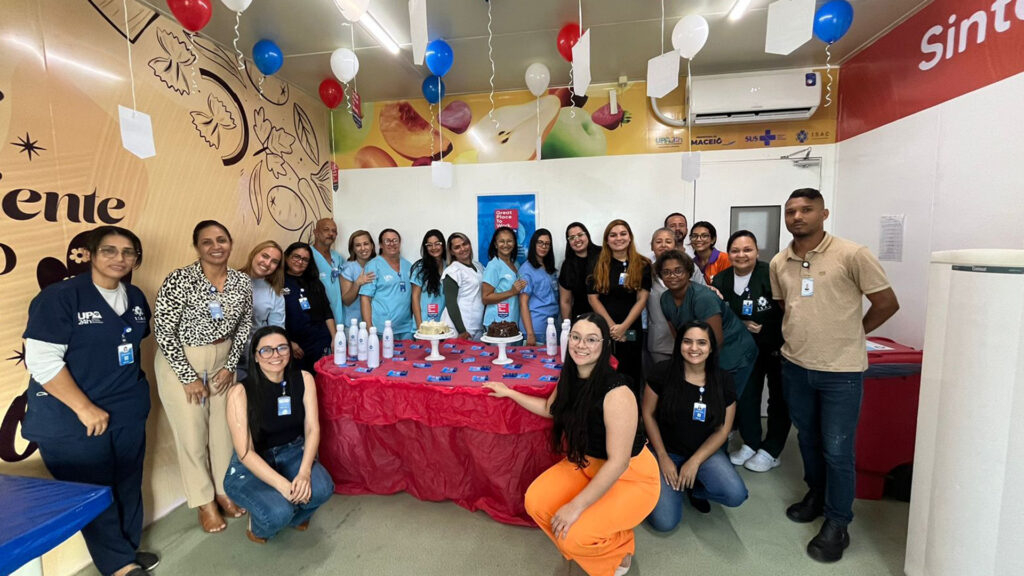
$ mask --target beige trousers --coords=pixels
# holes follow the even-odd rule
[[[233,448],[226,416],[226,392],[215,396],[212,389],[204,405],[191,404],[187,401],[183,386],[162,352],[157,351],[154,364],[159,396],[174,434],[178,461],[187,502],[191,509],[213,501],[215,494],[224,494],[223,481],[233,452]],[[205,372],[211,377],[223,367],[232,344],[231,339],[217,344],[212,344],[200,347],[184,347],[185,354],[194,370],[201,375]]]

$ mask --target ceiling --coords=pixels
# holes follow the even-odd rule
[[[413,65],[409,27],[408,0],[370,0],[369,10],[403,47],[395,57],[357,24],[352,32],[332,0],[255,0],[241,18],[239,47],[248,56],[254,43],[263,37],[273,39],[285,53],[285,63],[278,76],[315,95],[320,81],[331,76],[330,53],[338,47],[352,47],[352,36],[360,64],[356,85],[364,101],[419,98],[422,79],[430,74],[426,67]],[[763,53],[769,0],[753,0],[744,18],[734,23],[725,18],[735,0],[665,0],[665,49],[671,49],[671,29],[681,17],[695,12],[704,16],[711,25],[708,42],[692,63],[692,74],[699,75],[825,65],[824,45],[815,38],[786,57]],[[529,64],[540,61],[550,68],[553,86],[568,84],[570,66],[556,52],[556,35],[564,24],[578,20],[576,0],[491,0],[495,90],[525,89],[524,72]],[[662,52],[660,0],[583,0],[583,29],[591,28],[591,70],[593,84],[616,82],[621,75],[632,81],[645,79],[647,60]],[[454,65],[444,79],[448,95],[490,91],[491,66],[488,57],[487,0],[427,0],[429,39],[442,37],[453,47]],[[838,63],[931,1],[927,0],[851,0],[856,15],[849,33],[832,47],[832,64]],[[219,2],[214,2],[213,18],[201,33],[231,51],[236,16]],[[169,17],[166,1],[140,0]]]

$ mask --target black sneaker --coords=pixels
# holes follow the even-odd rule
[[[708,500],[699,498],[694,495],[692,490],[688,490],[687,493],[688,498],[691,505],[694,509],[703,514],[708,514],[711,509],[710,504]]]
[[[144,571],[148,572],[152,570],[160,564],[160,559],[158,555],[154,553],[142,551],[136,551],[135,561]]]
[[[824,500],[824,494],[811,490],[804,497],[801,501],[788,507],[786,511],[786,516],[792,521],[800,523],[807,523],[811,522],[823,514]]]
[[[850,541],[847,527],[826,519],[817,535],[807,544],[807,553],[814,560],[824,563],[832,563],[841,559],[845,549],[849,547]]]

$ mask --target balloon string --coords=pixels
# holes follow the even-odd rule
[[[573,69],[572,65],[570,62],[569,83],[568,88],[570,97],[570,117],[574,119],[575,117],[575,96],[574,92]]]
[[[195,80],[196,72],[195,67],[198,60],[198,52],[195,46],[192,32],[186,32],[185,35],[191,47],[194,58],[191,67],[191,82],[193,90],[197,93],[201,92]]]
[[[583,31],[582,14],[582,0],[578,0],[578,23],[581,35],[582,35]]]
[[[137,108],[133,68],[129,25],[128,20],[127,0],[123,0],[123,7],[125,18],[125,35],[127,48],[131,87],[132,101],[132,115],[134,119]]]
[[[438,133],[439,159],[443,159],[444,152],[442,127],[439,116],[442,110],[441,106],[443,97],[441,83],[442,85],[441,77],[437,76],[438,90],[438,100],[437,104],[438,114]]]
[[[831,44],[826,44],[825,48],[826,56],[826,74],[828,78],[826,97],[826,108],[830,106],[832,102],[832,83],[833,79],[831,73],[831,69],[830,58],[831,60],[830,48]]]
[[[266,76],[261,74],[260,78],[258,82],[258,91],[260,95],[261,99],[265,99],[263,91],[263,84]]]
[[[328,112],[329,114],[330,123],[331,131],[329,140],[330,142],[331,156],[331,160],[333,163],[335,151],[335,145],[334,138],[335,140],[334,127],[333,114],[334,110],[329,108]]]
[[[350,41],[352,48],[353,53],[355,53],[354,34],[354,27],[351,23],[347,23],[350,30]],[[353,84],[353,88],[358,94],[358,87],[356,79],[354,75],[352,80]]]
[[[428,106],[430,111],[430,125],[432,131],[434,128],[434,104],[428,102]],[[430,139],[430,157],[432,161],[434,154],[434,140],[432,136]]]
[[[664,0],[661,0],[661,36],[660,34],[661,42],[661,54],[665,53],[664,47],[665,47],[664,39],[665,35],[665,17]]]
[[[235,50],[238,63],[238,70],[244,70],[245,66],[242,54],[238,47],[238,43],[240,36],[239,29],[240,23],[240,19],[242,11],[238,11],[236,14],[236,22],[234,28],[234,34],[233,45]]]
[[[493,40],[491,2],[488,0],[487,4],[488,26],[487,24],[488,36],[488,56],[491,68],[491,74],[489,79],[490,87],[489,97],[490,109],[488,113],[488,117],[494,125],[497,132],[501,129],[499,123],[494,116],[495,107],[494,94],[495,88],[494,84],[495,70],[495,62],[493,56],[492,38]]]
[[[540,107],[539,105],[540,99],[539,95],[535,100],[536,106],[536,136],[537,142],[536,159],[539,160],[541,159],[541,152],[540,148],[541,140],[540,113]]]
[[[343,83],[343,94],[344,94],[347,106],[347,110],[351,115],[353,112],[351,90],[348,83]]]
[[[688,148],[688,152],[692,153],[692,143],[693,139],[691,118],[692,118],[691,73],[690,65],[692,60],[688,59],[687,60],[686,100],[686,128]]]

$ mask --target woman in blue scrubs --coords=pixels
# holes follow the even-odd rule
[[[442,288],[441,277],[446,266],[447,254],[443,232],[433,229],[425,234],[421,247],[421,258],[412,267],[412,306],[414,319],[417,331],[421,322],[426,321],[440,321],[445,305],[445,301]]]
[[[365,266],[375,257],[376,249],[372,236],[367,230],[357,230],[350,235],[348,242],[349,257],[342,269],[341,288],[345,322],[351,323],[354,318],[357,323],[363,321],[359,291],[362,286],[375,280],[373,273],[365,273]]]
[[[145,423],[150,409],[149,386],[141,366],[140,342],[149,335],[150,308],[141,290],[123,280],[142,263],[141,242],[133,232],[116,226],[102,226],[91,232],[86,243],[92,270],[46,288],[31,302],[25,336],[25,361],[31,375],[28,392],[28,409],[22,428],[23,437],[37,443],[44,463],[55,479],[107,486],[112,489],[113,504],[81,530],[97,569],[104,575],[139,576],[159,563],[156,554],[138,551],[142,531],[143,507],[141,488],[145,447]]]
[[[527,283],[520,296],[520,306],[523,311],[520,324],[522,332],[526,335],[526,345],[544,344],[546,340],[547,318],[553,318],[558,327],[559,313],[559,297],[557,281],[557,270],[554,263],[551,232],[542,228],[533,233],[528,251],[527,260],[521,268],[520,276]]]
[[[366,265],[365,274],[375,274],[374,280],[359,289],[362,317],[368,326],[376,326],[379,335],[383,332],[387,320],[391,321],[395,341],[411,339],[416,326],[413,320],[411,304],[411,264],[401,256],[401,237],[397,231],[389,228],[381,231],[378,238],[381,254]]]
[[[485,269],[481,286],[482,301],[485,306],[483,325],[485,329],[492,323],[505,321],[519,323],[520,317],[518,296],[526,286],[526,281],[518,278],[517,260],[518,248],[516,234],[511,228],[503,226],[495,230],[488,249],[489,261]]]
[[[285,286],[284,291],[285,309],[285,325],[291,337],[292,355],[302,369],[312,373],[316,362],[322,357],[331,353],[333,340],[336,329],[334,316],[319,275],[312,251],[306,243],[296,242],[288,246],[284,253],[285,267]]]

